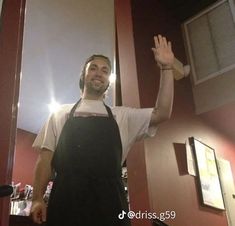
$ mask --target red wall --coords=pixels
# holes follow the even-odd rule
[[[217,154],[230,161],[234,176],[235,174],[235,143],[223,134],[215,129],[199,116],[196,116],[194,112],[193,98],[189,77],[175,82],[175,97],[172,118],[167,122],[159,126],[158,132],[156,137],[145,141],[145,152],[149,192],[151,206],[151,210],[158,213],[168,211],[176,211],[176,218],[164,221],[172,226],[186,225],[189,226],[206,226],[210,225],[217,226],[227,226],[227,220],[224,211],[217,210],[209,207],[202,207],[200,197],[197,187],[196,179],[185,172],[185,141],[188,137],[193,136],[200,139],[204,142],[215,149]],[[154,105],[156,99],[159,82],[159,71],[155,66],[152,53],[150,49],[153,45],[153,35],[161,33],[173,42],[173,49],[177,58],[186,64],[186,56],[183,41],[180,23],[156,0],[143,1],[139,0],[132,0],[132,10],[135,44],[137,69],[139,85],[141,107],[150,107]],[[138,187],[138,184],[133,185]]]
[[[131,14],[131,7],[130,0],[116,0],[115,3],[117,42],[117,48],[120,76],[121,83],[122,103],[124,105],[134,107],[140,107],[140,100],[139,95],[137,75],[135,59],[135,53],[133,35],[132,21]],[[142,210],[143,211],[150,210],[147,179],[146,170],[144,148],[144,142],[137,142],[132,148],[129,153],[127,158],[128,180],[128,191],[130,199],[130,206],[131,210],[136,211]],[[131,219],[132,226],[150,226],[152,223],[145,219]],[[129,94],[131,89],[131,95]],[[136,183],[139,186],[135,186]]]
[[[32,144],[36,137],[36,134],[31,133],[20,129],[17,129],[17,136],[15,152],[15,156],[13,169],[13,173],[12,182],[13,180],[15,184],[21,182],[21,187],[23,187],[27,184],[32,185],[33,181],[33,172],[38,154],[35,150],[32,149]]]
[[[17,108],[19,89],[20,76],[22,47],[25,4],[25,0],[4,0],[3,3],[0,22],[0,101],[1,105],[0,112],[0,184],[10,184],[12,177],[12,170],[14,154],[15,140],[16,128]],[[9,203],[10,197],[0,198],[0,226],[4,226],[8,225],[9,219]]]

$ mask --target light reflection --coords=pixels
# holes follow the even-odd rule
[[[110,78],[109,76],[109,80],[111,84],[114,83],[115,83],[116,79],[116,74],[115,73],[111,73]]]
[[[51,114],[57,111],[59,110],[57,109],[59,109],[61,105],[57,102],[55,100],[51,100],[53,101],[49,104],[48,105],[49,110]]]

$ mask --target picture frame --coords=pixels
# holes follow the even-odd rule
[[[196,164],[196,168],[200,186],[200,189],[202,200],[203,205],[210,206],[221,210],[225,210],[222,189],[218,172],[218,167],[216,159],[215,150],[211,147],[198,140],[193,137],[189,137],[189,142],[195,156]]]

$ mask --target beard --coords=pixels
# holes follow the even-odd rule
[[[85,82],[87,83],[85,84],[87,93],[91,94],[92,95],[100,96],[104,94],[109,86],[109,84],[105,86],[106,85],[102,83],[98,84],[94,83],[96,82],[90,81],[89,82]]]

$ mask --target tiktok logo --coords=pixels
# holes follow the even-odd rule
[[[122,211],[118,216],[119,219],[124,219],[126,213],[123,209]]]

